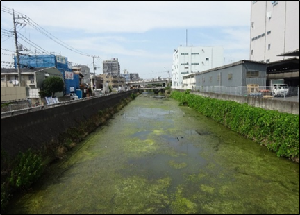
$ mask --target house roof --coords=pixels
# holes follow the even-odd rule
[[[239,60],[241,61],[234,62],[230,64],[225,65],[218,67],[217,67],[207,70],[195,73],[193,74],[200,74],[207,73],[209,72],[218,70],[227,68],[235,66],[242,64],[246,62],[254,63],[256,64],[267,65],[267,63],[258,61],[248,60]]]
[[[38,71],[40,71],[51,68],[56,68],[54,67],[43,67],[41,68],[24,68],[20,69],[20,73],[23,74],[28,73],[26,74],[31,73],[32,73],[32,74]],[[18,73],[17,69],[13,68],[1,68],[1,74],[18,74]]]

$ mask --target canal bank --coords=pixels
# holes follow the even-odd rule
[[[171,97],[179,101],[181,105],[186,105],[206,116],[214,120],[236,132],[248,138],[253,140],[259,144],[265,146],[270,150],[275,152],[278,157],[285,157],[299,164],[299,115],[281,112],[254,107],[245,103],[244,104],[240,104],[234,101],[227,101],[191,94],[189,90],[183,92],[173,91]]]
[[[186,106],[178,106],[178,102],[172,99],[152,98],[139,96],[116,114],[109,122],[88,136],[76,150],[70,152],[68,158],[51,166],[44,178],[25,195],[15,200],[8,213],[135,213],[267,213],[299,213],[299,165],[278,157],[266,149],[200,114]]]
[[[138,95],[138,91],[133,90],[122,93],[99,97],[95,97],[86,101],[79,101],[68,105],[63,104],[57,107],[0,119],[4,126],[1,127],[1,213],[4,213],[6,207],[12,195],[19,191],[26,191],[43,173],[43,172],[51,163],[64,158],[67,151],[71,150],[89,134],[104,123]]]

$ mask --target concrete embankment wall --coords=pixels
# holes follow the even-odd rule
[[[19,152],[24,152],[30,148],[34,150],[41,149],[44,145],[44,143],[51,144],[51,140],[55,141],[61,133],[70,128],[78,126],[82,122],[87,120],[95,114],[96,114],[101,110],[112,107],[119,103],[124,99],[130,96],[135,90],[106,96],[93,98],[85,101],[63,105],[57,107],[18,115],[1,119],[1,151],[7,154],[10,158],[14,158]]]
[[[299,102],[288,101],[271,99],[269,98],[256,97],[244,96],[231,95],[223,94],[210,93],[190,92],[194,94],[217,99],[222,100],[234,101],[240,103],[246,103],[252,106],[261,108],[269,110],[277,110],[280,112],[284,112],[294,114],[298,114],[299,116]]]

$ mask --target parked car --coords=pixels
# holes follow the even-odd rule
[[[287,84],[274,84],[272,88],[273,88],[272,91],[272,93],[274,97],[281,96],[287,96],[289,91],[288,86]]]

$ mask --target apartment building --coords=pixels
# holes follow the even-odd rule
[[[106,74],[112,76],[120,76],[120,66],[118,60],[118,58],[112,58],[111,60],[107,60],[103,61],[103,74]]]
[[[249,59],[255,61],[272,62],[292,58],[289,56],[277,56],[283,53],[291,52],[299,49],[299,1],[252,1],[251,4],[250,50],[250,55]]]
[[[23,100],[27,99],[31,99],[31,103],[41,102],[41,98],[39,94],[43,82],[46,78],[54,76],[59,77],[63,80],[63,75],[57,68],[53,67],[49,67],[47,68],[22,68],[21,75],[21,88],[25,88],[26,90],[25,94],[21,96]],[[18,73],[17,69],[9,69],[1,68],[1,101],[5,101],[21,99],[20,96],[12,95],[13,89],[11,88],[19,88],[18,77]],[[63,92],[58,92],[54,95],[58,97],[63,96]]]
[[[224,49],[221,47],[205,47],[199,46],[195,47],[191,46],[181,46],[174,50],[173,56],[172,75],[172,88],[176,89],[180,89],[184,87],[183,84],[183,76],[207,70],[216,67],[223,66],[224,62]]]
[[[125,78],[120,76],[112,76],[104,74],[101,74],[96,77],[99,77],[102,81],[101,85],[100,83],[99,86],[100,88],[104,88],[102,87],[107,85],[106,84],[111,87],[117,89],[120,87],[124,87],[125,85]]]

